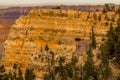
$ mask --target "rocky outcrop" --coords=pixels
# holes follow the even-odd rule
[[[5,36],[6,38],[3,40],[2,38],[3,43],[5,41],[7,37],[6,36],[8,35],[9,30],[11,26],[11,24],[13,24],[17,18],[18,19],[21,15],[25,15],[24,16],[28,14],[31,9],[37,8],[41,8],[48,9],[49,8],[50,9],[54,9],[58,7],[60,7],[61,10],[65,10],[63,9],[67,10],[71,9],[81,11],[94,11],[98,10],[101,11],[104,7],[104,5],[76,5],[78,6],[72,5],[73,6],[61,5],[57,6],[53,5],[54,6],[41,6],[33,7],[35,6],[31,7],[12,7],[1,9],[0,10],[0,24],[6,28],[2,30],[4,31],[6,35]],[[109,6],[117,6],[113,4],[110,5],[109,3]],[[2,34],[0,34],[0,35],[4,35]],[[1,38],[0,40],[1,42]]]
[[[113,23],[115,27],[116,25],[116,21],[118,17],[116,16],[114,12],[110,12],[106,14],[102,14],[101,12],[85,12],[70,10],[61,10],[43,9],[34,9],[30,11],[30,13],[26,16],[22,16],[17,19],[15,23],[11,28],[8,39],[6,40],[4,45],[5,49],[5,52],[2,59],[6,68],[11,69],[15,63],[19,63],[22,67],[24,72],[25,68],[26,68],[30,66],[35,68],[36,74],[39,76],[41,76],[43,72],[46,72],[48,64],[48,60],[51,60],[52,57],[51,52],[54,53],[55,59],[56,63],[57,62],[60,56],[64,56],[66,58],[66,62],[69,62],[71,58],[73,53],[76,52],[76,43],[75,38],[89,40],[90,36],[91,28],[93,25],[96,35],[97,41],[101,40],[101,37],[105,37],[107,32],[109,28],[110,21],[111,19],[112,21],[113,15],[115,19]]]

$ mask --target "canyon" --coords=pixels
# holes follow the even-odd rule
[[[42,78],[43,74],[47,72],[48,63],[48,59],[50,62],[52,58],[52,53],[54,53],[55,58],[55,62],[58,62],[60,56],[64,56],[66,58],[66,62],[64,63],[68,63],[71,59],[74,52],[79,57],[83,54],[85,53],[85,49],[83,52],[77,51],[80,50],[77,44],[81,45],[86,49],[90,43],[91,31],[92,26],[94,29],[97,42],[97,44],[101,44],[100,43],[103,38],[106,38],[107,34],[106,33],[108,32],[111,21],[114,18],[113,26],[116,27],[117,23],[116,23],[119,16],[114,13],[116,12],[109,12],[105,14],[101,12],[90,12],[71,10],[49,9],[33,9],[25,16],[20,16],[11,27],[10,31],[9,32],[8,39],[5,41],[4,46],[5,50],[3,55],[2,58],[3,63],[8,70],[12,70],[12,67],[15,63],[20,65],[22,67],[23,73],[25,73],[25,69],[29,67],[33,67],[37,76],[37,78]],[[80,41],[76,41],[76,39],[80,39]]]

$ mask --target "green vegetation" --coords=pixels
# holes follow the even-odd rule
[[[2,66],[4,65],[0,66],[0,80],[35,80],[35,75],[33,71],[33,69],[26,69],[25,78],[23,76],[22,71],[19,65],[18,64],[14,64],[13,68],[14,70],[15,71],[11,71],[7,72],[9,71],[6,72],[6,70],[4,66]]]
[[[22,72],[20,66],[18,69],[18,80],[23,80]]]
[[[54,52],[49,49],[48,45],[45,46],[45,51],[52,56],[50,57],[52,58],[47,57],[48,61],[48,72],[45,73],[43,77],[43,80],[107,80],[108,78],[111,74],[111,70],[109,66],[109,60],[113,60],[111,59],[115,58],[115,62],[119,65],[120,65],[120,38],[119,40],[120,34],[120,18],[117,23],[118,25],[114,30],[112,23],[110,24],[110,28],[108,32],[106,40],[103,43],[100,47],[99,49],[100,51],[100,61],[101,61],[99,65],[95,65],[95,62],[93,60],[94,57],[93,50],[96,50],[97,45],[96,42],[95,35],[93,27],[92,26],[91,33],[91,44],[90,44],[88,49],[86,53],[87,57],[85,62],[83,66],[81,65],[83,64],[77,65],[78,61],[78,59],[74,52],[70,62],[66,63],[66,59],[65,56],[61,56],[57,62],[54,59],[55,55]],[[0,80],[31,80],[35,80],[36,75],[35,77],[34,69],[28,68],[30,69],[26,69],[25,76],[23,78],[22,69],[19,64],[14,64],[13,68],[14,70],[13,72],[5,73],[5,67],[3,66],[0,67]],[[118,80],[119,80],[119,75],[117,79]],[[75,39],[78,40],[78,38]]]
[[[111,6],[110,8],[109,4],[105,4],[104,8],[102,12],[103,14],[111,11],[115,11],[115,6]]]
[[[99,48],[97,44],[96,43],[96,38],[94,30],[94,27],[92,27],[91,32],[91,44],[90,44],[86,53],[86,55],[84,65],[81,65],[84,63],[77,64],[79,63],[77,55],[74,52],[71,59],[68,63],[66,60],[66,57],[61,55],[62,56],[58,57],[58,61],[55,61],[55,53],[52,51],[50,49],[48,45],[46,45],[44,49],[47,53],[48,54],[50,54],[50,56],[46,56],[45,58],[47,59],[47,71],[42,78],[44,79],[42,80],[108,80],[108,79],[112,74],[112,70],[110,66],[110,61],[116,65],[120,66],[120,19],[118,19],[117,23],[117,27],[114,28],[113,24],[112,23],[114,22],[111,22],[110,27],[109,25],[109,30],[106,37],[105,38],[104,43],[103,41]],[[25,76],[22,71],[22,67],[20,67],[20,64],[14,64],[13,67],[13,71],[6,72],[6,70],[4,66],[0,66],[0,80],[35,80],[36,76],[34,72],[34,69],[30,68],[26,69]],[[99,64],[95,64],[94,57],[95,57],[94,52],[98,49],[99,56],[98,60],[100,61]],[[104,13],[111,10],[107,4],[104,11]],[[78,42],[82,39],[79,38],[75,38],[75,41]],[[44,61],[44,58],[43,58],[40,53],[39,58],[41,57],[41,61]],[[120,77],[118,76],[116,76],[116,80],[120,80]],[[95,13],[94,15],[94,20],[97,20]],[[101,16],[99,16],[98,20],[101,21]],[[41,46],[41,48],[41,54],[43,51]],[[107,16],[106,15],[106,20],[108,20]],[[116,12],[119,13],[119,12],[120,11]],[[58,43],[61,44],[61,42]],[[34,58],[37,59],[37,57]],[[113,21],[115,20],[111,20]],[[108,23],[107,24],[108,26]]]
[[[97,80],[97,73],[96,73],[94,64],[93,59],[93,55],[91,47],[91,46],[90,44],[89,49],[86,53],[87,55],[87,59],[84,66],[84,71],[83,80]]]
[[[109,77],[110,70],[109,63],[109,55],[107,49],[108,51],[107,46],[108,45],[103,44],[103,46],[102,44],[100,48],[101,54],[101,64],[99,66],[99,75],[100,79],[105,80]]]
[[[91,46],[94,50],[96,47],[96,41],[94,31],[92,26],[91,35]]]
[[[87,57],[85,62],[83,66],[81,65],[83,64],[77,65],[78,61],[78,59],[77,57],[74,52],[70,62],[68,63],[66,63],[66,59],[65,56],[63,56],[59,57],[59,61],[57,63],[54,59],[55,55],[54,56],[54,52],[49,49],[48,45],[45,46],[45,51],[48,52],[46,53],[51,55],[51,58],[47,57],[48,61],[48,72],[45,73],[43,77],[43,80],[106,80],[110,77],[111,73],[111,69],[109,65],[109,60],[116,59],[114,60],[119,66],[120,64],[120,30],[120,18],[117,23],[118,26],[114,29],[112,23],[110,24],[110,28],[107,34],[107,37],[105,41],[101,45],[99,49],[100,51],[100,61],[101,61],[99,65],[95,65],[95,62],[93,60],[94,57],[93,50],[96,50],[97,45],[96,42],[95,35],[93,27],[92,26],[91,33],[91,44],[90,44],[88,49],[86,53]],[[19,64],[14,64],[13,67],[14,71],[13,72],[5,73],[6,70],[4,66],[2,65],[0,68],[0,80],[35,80],[36,76],[35,77],[34,69],[28,68],[30,69],[26,69],[25,76],[24,78],[23,76],[22,69]],[[120,79],[118,75],[117,80],[119,80]],[[78,40],[77,38],[76,40]],[[55,65],[56,64],[58,65]]]
[[[119,39],[115,46],[115,56],[116,60],[115,60],[120,66],[120,39]]]
[[[35,75],[33,71],[33,69],[26,69],[25,76],[25,80],[35,80]]]

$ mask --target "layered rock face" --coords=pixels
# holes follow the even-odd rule
[[[78,38],[86,40],[89,40],[90,36],[91,28],[93,26],[95,31],[97,40],[99,41],[100,38],[106,35],[106,31],[107,32],[109,28],[110,20],[112,20],[113,16],[115,19],[113,23],[115,27],[116,23],[117,17],[118,16],[114,14],[116,13],[110,12],[112,13],[103,14],[99,12],[95,13],[96,12],[85,12],[69,10],[62,10],[42,9],[33,9],[35,10],[31,10],[30,13],[26,16],[21,16],[15,23],[11,28],[8,39],[6,41],[4,45],[5,49],[5,52],[3,56],[3,61],[5,65],[8,69],[11,69],[12,67],[15,63],[19,63],[22,66],[23,70],[23,72],[26,68],[30,67],[34,67],[37,75],[41,76],[42,74],[40,73],[46,72],[48,64],[48,60],[51,60],[52,57],[51,52],[54,52],[55,59],[56,63],[61,55],[62,56],[66,57],[66,62],[69,62],[71,58],[73,53],[76,52],[76,43],[75,39]],[[109,18],[109,22],[108,20]]]
[[[61,6],[45,6],[31,7],[13,7],[2,9],[0,9],[0,25],[4,27],[5,28],[0,29],[1,31],[0,32],[0,36],[3,36],[1,37],[0,37],[0,41],[2,45],[4,41],[8,38],[8,34],[9,30],[10,29],[12,24],[14,23],[16,19],[18,19],[20,15],[27,15],[31,9],[37,8],[41,8],[48,9],[49,8],[50,9],[54,9],[58,7],[60,7],[63,11],[64,9],[67,10],[71,9],[75,10],[90,11],[94,11],[99,10],[99,11],[103,10],[104,6],[105,5],[85,5],[71,6],[59,5]],[[1,45],[0,51],[2,51],[3,47]],[[109,4],[109,6],[113,6],[111,5]],[[115,7],[117,7],[116,4]]]

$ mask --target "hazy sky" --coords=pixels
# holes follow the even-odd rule
[[[113,3],[120,4],[120,0],[0,0],[0,5],[6,5],[10,4],[11,5],[15,5],[28,4],[49,4],[47,5],[52,4],[92,4],[99,3],[97,4],[106,3]]]

